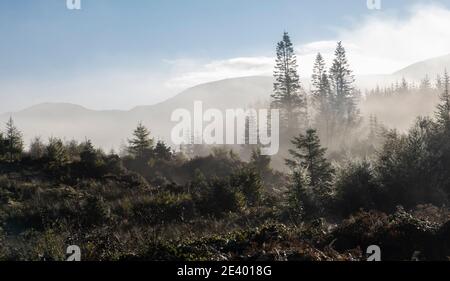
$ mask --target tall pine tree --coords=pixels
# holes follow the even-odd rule
[[[335,112],[336,124],[337,128],[335,128],[336,134],[340,135],[342,140],[349,137],[348,136],[351,130],[359,123],[360,119],[359,111],[357,104],[359,92],[355,89],[354,84],[355,80],[349,65],[346,55],[346,51],[341,42],[338,42],[335,52],[335,56],[330,72],[330,79],[333,97],[333,107]]]
[[[289,151],[293,159],[287,159],[286,163],[294,172],[300,168],[306,169],[307,172],[310,179],[310,183],[313,188],[321,189],[329,187],[334,171],[330,164],[325,157],[326,149],[321,147],[319,138],[315,129],[308,129],[305,135],[301,134],[293,139],[292,143],[295,147],[295,149],[290,149]]]
[[[320,146],[320,142],[315,129],[308,129],[305,135],[300,135],[292,141],[296,149],[289,149],[292,159],[286,159],[286,163],[292,170],[292,184],[289,190],[289,204],[294,214],[302,215],[306,220],[322,214],[325,208],[326,203],[330,197],[331,191],[331,183],[334,171],[330,163],[326,160],[325,155],[326,149]]]
[[[22,135],[21,133],[14,124],[12,117],[11,116],[6,125],[5,148],[6,155],[9,161],[11,162],[18,159],[20,156],[23,150],[23,144]]]
[[[292,133],[298,131],[306,126],[307,118],[307,105],[306,96],[302,88],[299,80],[297,60],[294,50],[293,45],[287,32],[283,33],[283,39],[277,44],[276,53],[276,63],[274,73],[274,77],[275,81],[273,85],[272,103],[272,107],[280,109],[280,116],[282,128]]]
[[[145,127],[140,122],[135,130],[134,130],[132,139],[128,140],[129,144],[128,148],[128,152],[133,156],[137,158],[148,158],[151,156],[153,147],[154,141],[150,136],[150,131]]]
[[[331,92],[330,84],[328,75],[325,69],[325,63],[322,55],[318,52],[316,59],[313,70],[312,81],[312,88],[313,104],[315,108],[316,112],[315,119],[315,126],[318,130],[322,139],[325,139],[327,146],[330,137],[333,119],[333,114],[332,110],[333,98]]]

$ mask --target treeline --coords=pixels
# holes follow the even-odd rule
[[[450,80],[449,79],[447,71],[448,70],[444,70],[444,75],[436,75],[434,81],[427,75],[417,84],[413,82],[408,81],[403,77],[400,82],[391,83],[389,86],[383,87],[378,86],[373,89],[366,91],[365,96],[367,100],[374,99],[382,97],[389,97],[397,95],[427,94],[441,94],[445,89],[446,81]]]

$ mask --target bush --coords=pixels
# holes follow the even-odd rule
[[[188,221],[195,217],[195,208],[191,196],[187,194],[175,194],[164,192],[154,197],[145,197],[138,200],[132,207],[133,219],[142,224],[161,224],[173,222],[179,222]]]
[[[370,162],[365,161],[360,162],[355,162],[347,164],[344,168],[342,168],[337,178],[336,187],[337,197],[335,210],[345,217],[361,209],[368,210],[375,209],[380,206],[379,202],[380,192],[379,186],[377,185]]]

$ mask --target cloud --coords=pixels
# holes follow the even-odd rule
[[[168,63],[172,64],[174,69],[175,75],[165,83],[166,87],[173,89],[183,89],[207,82],[236,77],[262,75],[271,75],[274,64],[274,59],[271,57],[264,57],[241,57],[222,60],[214,60],[203,64],[192,60],[182,60],[168,61]]]
[[[355,73],[360,75],[371,74],[390,74],[410,64],[420,61],[450,53],[450,10],[436,5],[414,5],[407,12],[407,17],[401,19],[390,13],[373,12],[352,27],[338,29],[335,37],[328,40],[299,44],[295,47],[300,67],[300,75],[305,78],[310,77],[316,53],[321,52],[330,67],[337,41],[342,41],[347,51],[349,61]],[[274,57],[241,57],[210,61],[206,63],[190,61],[190,67],[186,66],[186,61],[173,61],[174,67],[178,69],[173,77],[166,82],[166,86],[180,89],[211,81],[233,77],[257,75],[271,75],[274,63]],[[295,33],[295,29],[291,33]]]

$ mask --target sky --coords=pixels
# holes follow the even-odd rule
[[[81,0],[81,10],[67,10],[66,0],[0,0],[0,112],[16,111],[42,102],[68,102],[94,109],[129,109],[139,105],[152,104],[165,100],[185,89],[203,83],[233,77],[256,75],[272,75],[275,46],[284,31],[289,32],[299,57],[300,75],[306,78],[310,75],[315,54],[321,51],[329,64],[337,40],[342,40],[348,52],[350,63],[356,74],[380,74],[391,73],[414,62],[450,53],[450,1],[381,0],[381,9],[368,9],[367,0],[336,1],[332,0],[184,0]]]

